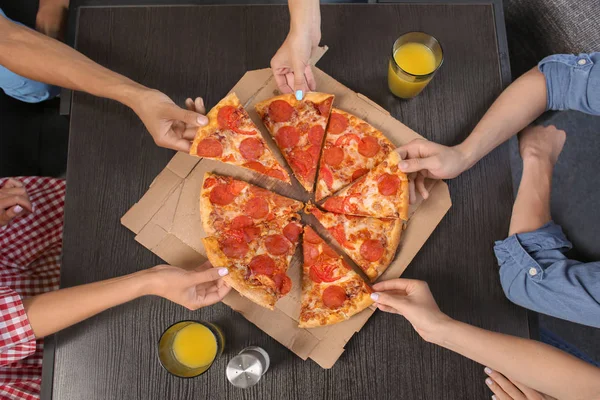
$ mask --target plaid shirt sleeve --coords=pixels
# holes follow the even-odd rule
[[[15,362],[23,359],[35,353],[36,349],[36,339],[28,319],[20,296],[13,290],[7,287],[0,287],[0,367],[4,367]]]

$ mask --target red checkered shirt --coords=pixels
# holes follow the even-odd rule
[[[42,340],[36,340],[24,309],[21,299],[58,289],[60,277],[60,258],[62,247],[62,235],[65,181],[53,178],[28,177],[16,179],[24,184],[34,209],[34,213],[21,217],[16,217],[7,225],[0,228],[0,399],[38,399],[40,394],[43,347]],[[0,179],[0,189],[7,180]]]

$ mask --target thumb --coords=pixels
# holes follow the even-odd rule
[[[171,115],[167,116],[167,118],[175,120],[183,121],[187,124],[197,126],[204,126],[208,124],[208,118],[203,115],[193,111],[183,109],[175,105],[173,105],[171,109]]]
[[[430,171],[437,166],[435,156],[432,157],[403,159],[398,165],[401,171],[405,173],[420,172],[418,171],[426,170]]]
[[[192,277],[193,283],[196,285],[203,283],[215,281],[227,275],[229,272],[227,268],[211,268],[204,271],[198,272],[193,272]]]
[[[19,205],[10,208],[6,210],[5,214],[9,221],[16,217],[16,216],[25,214],[24,209],[24,208]]]
[[[306,66],[301,61],[297,61],[293,66],[294,78],[294,92],[297,100],[302,100],[309,89],[307,83],[305,75]]]

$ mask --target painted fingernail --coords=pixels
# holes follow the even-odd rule
[[[485,367],[484,370],[485,373],[489,375],[493,372],[489,367]]]
[[[493,400],[497,400],[497,399],[496,395],[492,395],[491,398]]]
[[[201,115],[197,117],[197,120],[198,124],[205,125],[208,123],[208,118],[205,116]]]
[[[373,301],[377,301],[379,297],[379,294],[377,293],[373,293],[370,295]]]
[[[224,276],[228,274],[229,272],[227,268],[221,268],[218,270],[218,274],[221,276]]]
[[[489,378],[488,377],[485,381],[485,382],[488,386],[492,386],[493,385],[493,381]]]
[[[23,210],[23,208],[19,205],[18,205],[14,207],[14,212],[17,213],[17,214],[22,212]]]
[[[296,99],[299,101],[303,99],[303,91],[301,90],[297,90],[295,93]]]
[[[401,169],[406,169],[408,167],[408,163],[406,162],[403,162],[399,163],[400,170]]]

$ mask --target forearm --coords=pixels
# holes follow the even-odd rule
[[[39,33],[11,22],[4,18],[0,17],[0,64],[23,77],[70,89],[84,91],[97,96],[109,98],[131,106],[145,87],[123,76],[113,72],[97,64],[78,52],[58,41],[47,37]]]
[[[27,316],[36,338],[41,338],[56,332],[95,315],[105,310],[144,295],[151,294],[152,278],[150,271],[141,271],[136,273],[112,279],[55,291],[24,299],[23,302]]]
[[[536,67],[523,75],[510,85],[495,101],[465,141],[456,147],[463,152],[468,163],[467,168],[473,165],[495,148],[522,130],[543,113],[546,109],[547,100],[546,83],[544,75]]]
[[[432,342],[449,349],[501,373],[510,379],[516,380],[538,391],[560,399],[587,399],[600,397],[600,370],[570,355],[543,343],[489,331],[450,319],[441,326]]]
[[[308,30],[316,43],[313,45],[317,45],[320,39],[321,34],[320,27],[320,9],[319,0],[289,0],[288,2],[290,15],[290,34],[297,32],[307,31]]]

